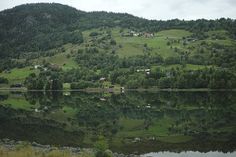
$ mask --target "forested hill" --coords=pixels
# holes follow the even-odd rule
[[[19,6],[0,12],[0,88],[19,87],[23,86],[35,90],[57,90],[65,87],[70,89],[118,87],[135,88],[200,88],[231,89],[236,88],[236,21],[232,19],[205,20],[187,21],[177,19],[165,21],[149,20],[122,13],[94,12],[84,12],[68,6],[54,3],[41,3],[37,4],[28,4]]]
[[[2,57],[9,56],[17,56],[21,52],[28,52],[33,51],[46,50],[52,48],[57,47],[67,42],[82,42],[82,38],[80,32],[73,32],[73,30],[77,30],[79,19],[84,13],[73,8],[66,6],[58,4],[28,4],[24,5],[18,6],[12,9],[6,10],[0,13],[0,39],[1,45],[0,49],[1,53],[0,54]]]
[[[28,4],[19,6],[0,12],[0,54],[1,58],[8,57],[18,57],[19,53],[25,52],[42,51],[61,46],[62,44],[69,43],[79,43],[84,42],[80,32],[81,31],[94,28],[105,27],[115,27],[130,28],[135,30],[151,32],[155,32],[166,29],[177,28],[185,29],[199,34],[198,35],[200,39],[204,31],[224,29],[229,31],[232,38],[235,38],[236,34],[236,24],[235,20],[228,19],[210,20],[185,21],[179,20],[160,21],[148,20],[127,14],[118,13],[96,12],[84,12],[68,6],[54,3],[50,4],[46,3],[40,3],[38,4]]]

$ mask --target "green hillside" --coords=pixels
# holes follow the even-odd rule
[[[23,5],[0,12],[0,87],[9,87],[16,84],[21,84],[29,89],[54,90],[63,88],[62,84],[67,83],[72,89],[93,88],[105,88],[114,85],[116,88],[122,86],[133,89],[140,88],[200,88],[229,89],[236,88],[236,59],[235,20],[230,19],[208,20],[184,21],[176,20],[162,21],[148,20],[125,14],[121,14],[101,12],[87,12],[79,11],[66,5],[54,4],[41,3],[33,4]]]

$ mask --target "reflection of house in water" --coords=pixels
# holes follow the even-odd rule
[[[141,141],[141,138],[137,137],[133,139],[135,140],[131,141],[134,143],[136,143]]]
[[[104,98],[100,98],[100,101],[106,101],[106,99]]]
[[[148,75],[150,75],[151,69],[138,69],[135,71],[140,72],[144,72]]]
[[[123,87],[120,88],[122,94],[123,93],[125,92],[125,88]]]
[[[14,83],[16,84],[13,84],[9,87],[12,88],[19,88],[23,87],[23,84],[19,83]]]
[[[72,94],[68,91],[66,91],[62,93],[64,94],[62,95],[66,96],[70,96]]]
[[[109,86],[108,91],[110,93],[114,93],[114,85],[110,85],[112,86]]]

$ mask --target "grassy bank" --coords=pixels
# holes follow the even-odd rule
[[[54,150],[46,151],[41,149],[37,149],[30,146],[19,147],[17,146],[14,148],[12,148],[10,149],[3,146],[0,146],[0,156],[3,157],[93,157],[95,156],[93,152],[89,151],[82,151],[77,154],[73,153],[69,150],[59,150],[55,148]]]

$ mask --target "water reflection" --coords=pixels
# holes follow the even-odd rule
[[[123,94],[69,92],[40,93],[36,92],[25,93],[16,92],[12,93],[0,93],[0,138],[8,138],[16,140],[33,141],[43,144],[50,144],[62,146],[70,146],[91,147],[100,137],[104,137],[112,150],[117,152],[142,154],[143,153],[165,151],[177,152],[188,151],[196,151],[205,152],[214,151],[233,152],[236,147],[236,93],[232,92],[158,92],[154,93],[144,92],[131,92]]]

